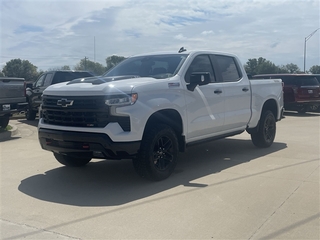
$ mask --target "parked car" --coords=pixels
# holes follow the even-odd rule
[[[26,112],[26,116],[27,120],[35,120],[38,109],[42,101],[41,97],[43,92],[48,86],[53,85],[58,83],[70,81],[78,78],[82,78],[95,76],[89,72],[85,71],[65,71],[59,70],[61,71],[50,71],[46,72],[39,76],[39,77],[35,82],[31,84],[27,84],[26,94],[27,96],[28,107]]]
[[[154,180],[161,180],[167,178],[173,172],[176,165],[179,151],[183,152],[189,146],[203,142],[235,135],[246,131],[251,135],[252,143],[258,147],[270,147],[275,139],[277,121],[281,120],[283,105],[283,95],[281,79],[254,81],[249,80],[241,63],[235,55],[210,51],[182,51],[178,52],[153,53],[129,57],[102,76],[75,80],[48,87],[43,94],[43,101],[39,114],[38,134],[41,147],[46,150],[52,151],[57,161],[66,166],[83,166],[93,158],[112,159],[132,159],[134,168],[140,176]]]
[[[19,112],[24,111],[27,105],[25,91],[25,78],[5,77],[0,77],[0,128],[6,128],[9,122],[10,116]]]
[[[260,75],[254,75],[252,79],[276,79],[281,78],[284,84],[283,88],[284,94],[284,106],[286,110],[298,111],[300,113],[304,113],[307,111],[317,111],[320,107],[320,86],[316,76],[309,74],[262,74]],[[318,77],[320,80],[320,75]]]

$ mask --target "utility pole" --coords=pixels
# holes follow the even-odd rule
[[[307,42],[320,28],[317,29],[310,34],[306,37],[305,36],[304,47],[304,73],[306,73],[306,52]]]
[[[85,60],[84,64],[85,70],[84,68],[85,72],[87,68],[87,64],[86,60],[87,62],[87,57],[85,55],[84,61]]]
[[[94,38],[94,63],[95,61],[95,51],[96,53],[95,48],[95,35]]]

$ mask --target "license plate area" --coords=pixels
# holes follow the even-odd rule
[[[2,106],[2,110],[5,111],[10,111],[11,109],[10,104],[5,104],[3,105]]]

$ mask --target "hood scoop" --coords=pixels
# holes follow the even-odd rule
[[[125,76],[121,76],[103,77],[99,77],[82,78],[76,79],[69,82],[66,84],[69,85],[79,83],[90,83],[93,85],[99,85],[105,83],[111,82],[113,81],[129,79],[134,78],[138,78],[141,76],[133,75],[127,75]]]

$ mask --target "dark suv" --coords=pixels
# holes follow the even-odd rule
[[[320,108],[320,85],[315,75],[305,74],[263,74],[261,75],[254,75],[252,79],[270,79],[281,78],[284,84],[283,88],[284,94],[284,106],[286,110],[290,110],[297,111],[301,113],[308,111],[315,111]]]
[[[26,92],[28,105],[26,115],[27,120],[34,120],[38,111],[38,109],[42,101],[41,97],[43,92],[48,86],[59,83],[64,82],[70,81],[78,78],[82,78],[94,76],[94,75],[86,71],[64,71],[50,71],[46,72],[39,76],[39,77],[35,82],[31,84],[27,84]]]

